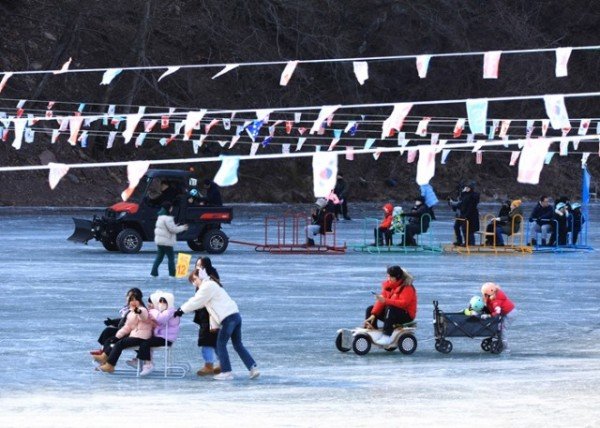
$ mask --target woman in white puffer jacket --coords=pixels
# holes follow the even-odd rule
[[[175,277],[175,261],[173,248],[176,242],[176,235],[188,229],[188,225],[176,225],[173,216],[171,215],[172,207],[168,202],[164,202],[159,210],[154,232],[154,240],[158,248],[157,254],[151,272],[151,276],[158,277],[158,269],[166,254],[168,261],[169,276]]]

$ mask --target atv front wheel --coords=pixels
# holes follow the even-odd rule
[[[125,229],[117,235],[116,243],[120,251],[124,253],[135,253],[139,252],[142,246],[143,241],[141,235],[134,229]]]
[[[226,234],[220,230],[215,229],[209,231],[205,233],[203,240],[203,246],[206,251],[210,254],[219,254],[223,253],[226,249],[228,245],[228,238]]]
[[[192,251],[204,251],[204,245],[200,238],[197,238],[193,240],[188,240],[187,243],[189,247]]]
[[[101,242],[104,248],[108,251],[119,251],[119,248],[116,242],[111,240],[103,240]]]

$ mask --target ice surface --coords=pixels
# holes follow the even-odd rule
[[[185,280],[168,280],[165,260],[158,280],[149,277],[156,246],[147,242],[139,255],[109,253],[95,240],[87,246],[66,241],[72,230],[71,215],[91,218],[92,211],[0,209],[0,287],[3,297],[0,327],[0,426],[157,426],[168,420],[168,426],[401,426],[479,426],[490,422],[497,426],[600,426],[600,330],[599,252],[508,256],[510,255],[369,254],[350,251],[341,255],[275,255],[255,252],[252,247],[232,244],[224,254],[211,257],[228,291],[240,306],[245,344],[260,365],[262,376],[251,382],[239,358],[230,348],[235,380],[224,384],[196,377],[195,370],[202,364],[191,315],[184,316],[181,334],[174,350],[176,360],[190,363],[194,369],[185,379],[135,379],[95,373],[88,350],[96,348],[104,317],[115,317],[128,287],[139,286],[146,295],[158,288],[173,290],[180,305],[194,290]],[[416,353],[410,356],[374,349],[365,357],[337,352],[334,343],[337,329],[359,326],[366,308],[373,300],[370,290],[378,290],[389,264],[399,264],[414,274],[419,300]],[[480,350],[480,340],[453,337],[454,350],[448,355],[439,354],[433,347],[432,302],[435,298],[446,311],[461,310],[487,280],[498,281],[516,304],[520,314],[511,331],[511,355],[493,356]],[[309,206],[255,205],[234,207],[235,221],[224,229],[231,239],[260,242],[264,239],[264,215],[309,210]],[[378,204],[350,205],[352,221],[339,223],[338,238],[350,245],[362,242],[362,218],[381,216]],[[443,207],[436,211],[439,220],[432,225],[440,242],[452,242],[451,212]],[[592,224],[588,243],[600,249],[600,228]],[[178,243],[175,250],[189,252],[185,243]],[[592,207],[592,218],[598,218],[600,208]],[[131,356],[124,352],[120,365]]]

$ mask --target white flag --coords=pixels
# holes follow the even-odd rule
[[[280,85],[282,86],[286,86],[291,78],[298,63],[297,59],[296,61],[289,61],[283,71],[280,78]]]
[[[317,133],[324,121],[338,109],[342,105],[328,105],[323,107],[322,105],[321,110],[310,131],[310,135],[311,134]]]
[[[570,122],[564,101],[564,95],[545,95],[544,100],[546,112],[550,120],[553,129],[571,128]]]
[[[227,64],[221,71],[212,76],[212,79],[215,79],[228,72],[238,67],[239,64]]]
[[[180,67],[178,66],[174,66],[172,67],[168,67],[166,71],[159,77],[157,81],[160,82],[161,80],[169,75],[174,73],[180,69]]]
[[[312,156],[313,178],[313,182],[314,196],[318,198],[321,197],[327,197],[335,185],[337,177],[337,165],[338,157],[336,153],[328,152],[317,152]]]
[[[131,161],[133,162],[128,162],[127,169],[128,180],[129,182],[128,188],[123,191],[121,195],[123,201],[126,201],[132,194],[139,183],[140,180],[146,172],[150,166],[150,162],[146,161]]]
[[[357,61],[353,62],[353,67],[354,73],[360,85],[363,85],[364,83],[368,78],[368,63],[365,61]]]
[[[416,59],[416,65],[418,73],[418,74],[421,79],[426,78],[428,71],[429,64],[431,57],[431,55],[419,55]]]
[[[218,171],[213,180],[216,184],[222,187],[230,186],[236,184],[238,180],[239,157],[235,156],[223,156],[221,165]]]
[[[59,182],[68,172],[69,168],[66,164],[60,163],[55,163],[51,162],[47,165],[49,165],[49,185],[52,190],[54,190]]]
[[[556,60],[555,73],[556,77],[564,77],[568,76],[568,62],[572,51],[572,47],[565,47],[561,48],[556,48]]]
[[[418,185],[423,185],[428,184],[431,179],[435,174],[435,148],[431,146],[420,146],[419,149],[419,156],[417,166],[417,170],[416,181]]]

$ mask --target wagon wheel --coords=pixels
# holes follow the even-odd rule
[[[401,336],[398,342],[398,347],[400,352],[406,355],[410,355],[410,354],[414,353],[417,347],[417,340],[414,335],[409,333]]]
[[[350,351],[350,348],[346,348],[342,346],[342,334],[341,332],[337,335],[335,343],[337,350],[341,352],[346,352]]]
[[[358,355],[366,355],[370,351],[371,345],[371,341],[369,336],[365,334],[359,334],[354,337],[353,344],[353,348],[354,352]]]
[[[488,352],[491,350],[492,344],[492,340],[491,338],[487,338],[481,341],[481,347],[484,351]]]
[[[439,352],[446,354],[450,353],[452,351],[453,347],[452,343],[451,342],[444,339],[437,339],[435,345],[435,349]]]
[[[502,341],[498,340],[492,342],[490,352],[493,354],[499,354],[502,352],[503,348],[503,346]]]

